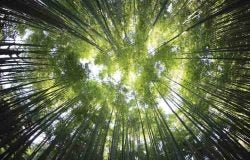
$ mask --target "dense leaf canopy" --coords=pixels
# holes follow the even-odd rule
[[[250,1],[242,0],[0,0],[0,7],[0,152],[0,159],[37,159],[70,160],[84,159],[136,160],[140,159],[155,160],[214,159],[247,160],[250,156],[250,118],[250,36]]]

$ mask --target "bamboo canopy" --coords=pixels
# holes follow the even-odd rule
[[[104,159],[113,160],[187,160],[191,159],[198,160],[247,160],[250,156],[250,14],[250,1],[243,0],[83,0],[0,0],[0,149],[0,160],[16,159],[59,160],[100,160]]]

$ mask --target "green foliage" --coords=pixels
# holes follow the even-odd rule
[[[243,160],[248,158],[249,148],[249,75],[249,11],[250,3],[242,0],[222,1],[195,1],[182,0],[176,1],[160,0],[156,1],[150,0],[131,1],[111,0],[107,1],[101,0],[92,1],[88,0],[43,0],[39,1],[29,0],[18,0],[14,1],[4,0],[0,3],[1,31],[0,56],[0,159],[138,159],[239,159]],[[15,37],[25,37],[20,41]]]

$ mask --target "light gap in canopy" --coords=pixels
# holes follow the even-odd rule
[[[108,76],[106,76],[103,78],[100,77],[100,73],[104,70],[105,66],[103,65],[98,65],[94,63],[94,59],[80,59],[80,62],[84,67],[87,63],[88,65],[89,71],[90,71],[89,75],[89,79],[92,80],[94,80],[101,83],[102,82],[110,82],[117,85],[118,84],[121,82],[122,76],[122,72],[120,70],[116,70],[115,72]]]
[[[170,13],[172,13],[173,6],[171,2],[167,7],[166,5],[166,10]]]
[[[13,40],[15,42],[21,43],[26,41],[31,34],[33,34],[33,32],[31,30],[27,29],[25,29],[25,32],[23,36],[21,36],[17,35],[15,39],[13,39],[9,37],[6,38],[6,40]],[[7,83],[2,85],[3,89],[10,88],[11,86],[11,84]],[[9,56],[5,55],[0,55],[0,58],[9,58]],[[5,46],[0,46],[0,49],[6,49],[9,47]],[[8,67],[0,66],[0,69],[6,69],[10,67]],[[16,56],[16,55],[12,55],[13,58],[18,56]],[[11,49],[14,47],[12,46],[9,48]],[[9,73],[4,73],[7,74]]]
[[[46,137],[46,134],[44,133],[42,133],[32,141],[32,144],[37,145],[41,143]],[[30,139],[34,138],[35,137],[31,136]]]
[[[155,49],[156,49],[154,45],[153,44],[149,44],[147,47],[147,51],[149,55],[150,56],[154,56],[155,54]]]
[[[170,107],[175,111],[178,109],[176,105],[181,106],[182,106],[182,101],[177,94],[179,94],[181,87],[181,86],[177,84],[180,84],[182,79],[182,78],[184,74],[184,67],[183,63],[180,67],[177,68],[172,70],[169,75],[172,81],[169,82],[169,88],[171,88],[170,92],[164,97],[169,105],[169,107],[166,103],[159,95],[156,100],[158,107],[162,109],[165,113],[166,114],[172,114]],[[175,97],[175,102],[172,101],[172,98],[167,98],[169,97]]]
[[[95,80],[101,82],[101,80],[99,76],[99,75],[102,71],[104,67],[103,65],[99,65],[95,64],[93,59],[80,59],[80,62],[84,67],[87,63],[88,65],[88,67],[90,71],[89,76],[89,77],[91,80]]]
[[[25,32],[23,36],[19,36],[18,34],[15,40],[18,41],[26,41],[34,32],[33,31],[29,29],[25,29]],[[48,32],[46,32],[47,34],[48,36]],[[45,33],[45,32],[46,31],[42,32]]]

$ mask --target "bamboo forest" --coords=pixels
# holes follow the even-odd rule
[[[250,160],[250,0],[245,0],[0,0],[0,160],[139,160]]]

